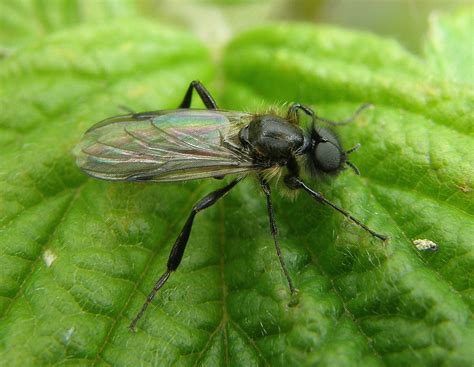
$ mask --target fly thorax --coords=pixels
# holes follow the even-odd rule
[[[243,145],[247,147],[255,158],[262,159],[270,162],[279,163],[285,162],[297,152],[300,150],[304,143],[304,134],[300,128],[291,124],[286,120],[280,117],[273,115],[257,116],[245,127],[240,131],[239,137]]]

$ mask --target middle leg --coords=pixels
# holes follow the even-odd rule
[[[269,218],[271,232],[274,242],[278,258],[279,258],[280,264],[288,283],[291,294],[294,294],[296,291],[290,276],[283,257],[279,243],[278,236],[278,231],[275,220],[274,215],[273,207],[271,199],[271,190],[269,185],[267,181],[260,177],[260,184],[264,193],[266,197],[268,214]]]

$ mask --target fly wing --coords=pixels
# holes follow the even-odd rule
[[[100,122],[87,131],[82,140],[74,150],[77,165],[88,174],[94,177],[107,180],[146,181],[180,181],[244,173],[259,168],[238,142],[237,136],[239,129],[250,121],[251,115],[240,112],[205,110],[170,110],[115,117]]]

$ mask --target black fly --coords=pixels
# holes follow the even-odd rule
[[[196,203],[175,242],[168,259],[167,269],[157,282],[140,311],[129,326],[133,330],[157,292],[165,283],[181,262],[196,214],[214,204],[250,173],[256,173],[266,198],[271,232],[281,266],[292,294],[296,289],[287,269],[279,244],[268,179],[278,170],[285,167],[284,184],[292,190],[302,190],[320,203],[328,205],[348,218],[373,236],[383,240],[388,238],[374,231],[343,209],[326,199],[322,194],[311,189],[302,181],[299,174],[301,162],[313,172],[336,173],[348,165],[358,174],[358,170],[348,159],[349,154],[357,149],[358,145],[345,151],[336,136],[330,129],[316,126],[317,121],[333,125],[350,123],[367,105],[361,106],[350,119],[336,123],[319,117],[308,107],[298,103],[291,105],[286,115],[282,117],[275,114],[253,114],[219,109],[212,96],[199,81],[192,81],[178,109],[136,113],[110,118],[96,124],[87,131],[75,150],[78,166],[89,175],[100,179],[122,181],[148,181],[163,182],[210,178],[222,178],[227,175],[235,175],[235,179],[222,188],[212,192]],[[299,110],[310,117],[312,122],[308,132],[299,127]],[[193,91],[197,92],[207,109],[190,109]]]

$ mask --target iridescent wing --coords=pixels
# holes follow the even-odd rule
[[[94,177],[107,180],[144,181],[180,181],[245,173],[259,168],[242,147],[238,139],[238,131],[251,121],[252,115],[241,112],[210,110],[183,110],[168,110],[114,117],[100,122],[89,129],[74,150],[77,165],[88,174]]]

